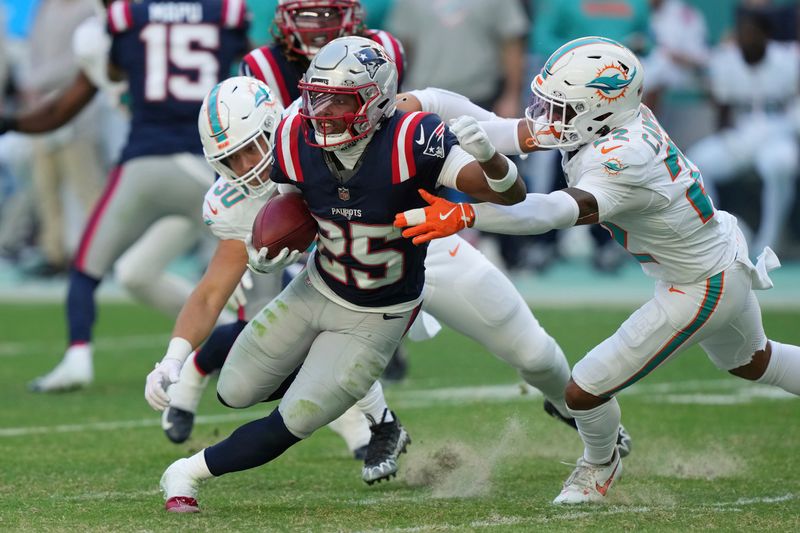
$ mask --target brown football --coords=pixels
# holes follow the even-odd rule
[[[274,195],[259,211],[254,221],[252,229],[252,236],[253,246],[259,251],[263,246],[268,248],[267,257],[271,259],[277,255],[284,247],[294,250],[305,251],[311,244],[317,236],[317,223],[310,213],[301,194],[295,193]]]

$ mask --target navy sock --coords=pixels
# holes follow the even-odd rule
[[[70,272],[66,306],[70,344],[91,341],[91,334],[96,315],[96,306],[94,298],[94,292],[101,281],[85,274],[73,268]]]
[[[236,339],[248,322],[241,320],[235,322],[216,327],[211,334],[195,357],[195,361],[197,366],[203,373],[207,375],[221,369]]]
[[[207,466],[212,475],[217,476],[227,473],[240,471],[260,466],[274,459],[283,453],[287,449],[301,440],[287,429],[277,407],[269,416],[249,423],[239,427],[228,438],[213,446],[206,448],[204,454]]]

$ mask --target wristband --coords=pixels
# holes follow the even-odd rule
[[[502,193],[508,190],[517,182],[518,172],[516,165],[510,160],[504,156],[508,165],[508,169],[506,175],[500,179],[491,179],[484,171],[484,175],[489,186],[494,192]]]
[[[179,337],[173,337],[170,341],[165,355],[163,359],[171,358],[176,359],[182,362],[186,360],[193,350],[191,343],[186,339]]]

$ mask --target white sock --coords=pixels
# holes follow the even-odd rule
[[[559,412],[566,417],[570,416],[565,400],[565,389],[570,377],[570,369],[563,352],[554,339],[550,338],[548,345],[542,352],[542,356],[550,359],[550,367],[543,371],[536,372],[520,371],[522,378],[529,384],[541,391],[544,397],[552,403]]]
[[[588,410],[569,410],[570,415],[575,418],[580,436],[585,446],[583,457],[585,461],[594,464],[604,464],[609,462],[612,458],[615,450],[621,416],[620,407],[615,397],[600,406]]]
[[[183,365],[181,371],[179,381],[169,387],[168,392],[170,399],[170,406],[176,407],[190,412],[195,413],[203,392],[208,382],[208,377],[200,373],[195,363],[195,358],[198,352],[192,352]]]
[[[370,421],[370,425],[374,425],[383,422],[390,422],[394,420],[391,412],[388,408],[383,392],[382,387],[379,381],[375,381],[370,389],[364,397],[355,403],[358,407]]]
[[[371,435],[371,433],[367,419],[356,404],[338,418],[328,424],[328,427],[343,438],[349,450],[353,452],[369,443]]]
[[[763,375],[756,381],[759,383],[770,384],[781,388],[795,395],[800,395],[800,347],[792,345],[779,343],[770,340],[772,348],[770,361]]]
[[[204,454],[205,448],[192,456],[188,457],[185,464],[189,475],[198,480],[204,480],[213,477],[207,466]]]

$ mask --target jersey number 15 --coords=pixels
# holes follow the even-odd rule
[[[209,90],[218,82],[219,64],[214,52],[220,45],[220,32],[217,26],[210,24],[154,24],[146,25],[140,33],[140,38],[145,44],[146,67],[145,98],[149,101],[163,101],[169,96],[181,101],[202,101]],[[170,72],[173,69],[180,69],[183,73]]]

